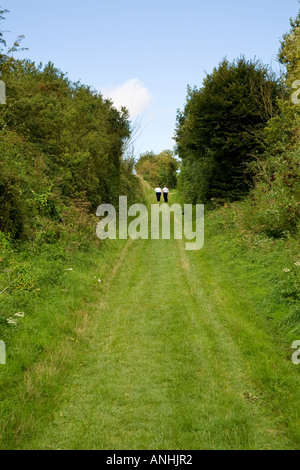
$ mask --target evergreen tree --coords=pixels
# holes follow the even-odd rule
[[[280,87],[274,77],[265,66],[256,61],[247,61],[243,57],[232,63],[225,59],[204,80],[203,87],[199,89],[188,87],[187,102],[183,112],[178,111],[176,133],[177,152],[183,163],[180,178],[181,184],[188,198],[193,202],[204,201],[212,198],[234,200],[243,196],[249,191],[249,178],[246,171],[248,162],[252,159],[254,154],[262,150],[263,146],[262,131],[266,123],[277,111],[276,99],[280,92]]]

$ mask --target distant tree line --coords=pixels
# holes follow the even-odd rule
[[[165,150],[158,154],[154,154],[154,152],[147,152],[141,155],[140,156],[135,166],[137,173],[145,180],[153,186],[161,185],[160,186],[166,185],[170,188],[175,188],[177,185],[177,174],[180,164],[178,160],[174,156],[172,150]]]

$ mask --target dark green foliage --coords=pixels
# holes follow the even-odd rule
[[[46,196],[46,188],[49,189],[50,183],[45,174],[46,165],[43,157],[32,145],[12,131],[1,132],[1,138],[0,147],[1,151],[0,166],[0,203],[1,207],[0,220],[0,229],[5,232],[10,234],[14,237],[18,238],[26,232],[28,236],[29,231],[36,229],[43,216],[47,215],[56,216],[56,209],[54,204],[50,207],[50,195]]]
[[[9,60],[2,67],[4,80],[7,86],[7,99],[10,105],[5,114],[5,126],[14,130],[36,145],[39,150],[44,154],[47,165],[47,172],[52,178],[59,175],[61,180],[60,184],[63,195],[79,197],[85,195],[92,203],[94,209],[102,200],[115,201],[119,189],[120,171],[120,163],[124,139],[128,138],[130,131],[126,113],[121,114],[113,108],[110,102],[103,99],[101,95],[80,84],[71,84],[66,76],[49,63],[44,69],[29,62],[17,62]]]
[[[287,72],[285,76],[284,86],[290,93],[278,102],[279,113],[268,122],[263,135],[266,146],[264,153],[253,162],[251,169],[254,175],[255,185],[251,193],[251,211],[252,229],[258,232],[263,232],[274,238],[288,237],[290,233],[297,237],[300,218],[300,106],[292,102],[291,95],[293,90],[289,88],[295,80],[300,78],[300,14],[295,21],[291,20],[292,29],[290,34],[284,36],[279,55],[280,60],[286,67]]]
[[[254,155],[254,159],[248,163],[247,167],[253,178],[253,186],[248,197],[239,203],[225,204],[226,225],[232,224],[237,227],[248,245],[259,243],[267,244],[273,243],[274,239],[285,240],[290,244],[293,238],[298,239],[300,221],[300,106],[292,100],[293,83],[300,78],[300,41],[299,14],[295,21],[291,20],[291,33],[284,36],[279,55],[280,61],[287,67],[283,82],[284,94],[282,98],[277,100],[277,114],[269,120],[262,131],[261,136],[264,145],[261,152]],[[284,277],[286,285],[281,293],[290,299],[299,294],[299,276],[288,275]],[[220,211],[220,215],[224,212]]]
[[[65,74],[50,63],[45,66],[35,64],[28,60],[17,60],[11,57],[9,51],[1,55],[0,67],[1,79],[6,83],[7,97],[7,105],[0,107],[0,201],[1,205],[0,230],[10,234],[17,238],[32,238],[46,222],[45,218],[56,224],[61,221],[61,214],[66,205],[72,204],[73,199],[89,202],[89,210],[94,213],[98,205],[104,203],[116,204],[124,188],[127,195],[136,194],[139,181],[133,174],[133,166],[123,162],[124,145],[131,133],[127,110],[123,108],[120,112],[113,107],[112,102],[103,98],[101,94],[80,83],[72,83]],[[0,30],[0,47],[4,48],[6,45]],[[7,11],[0,10],[0,21]],[[12,47],[18,49],[20,37]]]
[[[203,202],[212,198],[224,200],[235,200],[245,195],[249,189],[249,177],[247,173],[247,164],[257,152],[261,151],[263,147],[263,140],[261,134],[267,121],[275,114],[277,109],[276,100],[280,92],[280,87],[268,69],[256,61],[247,61],[242,57],[230,64],[225,58],[211,74],[206,76],[202,88],[198,89],[188,87],[187,103],[183,112],[178,111],[176,133],[177,151],[183,163],[180,179],[181,185],[188,199],[193,202]]]

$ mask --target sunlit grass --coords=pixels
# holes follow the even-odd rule
[[[22,449],[292,449],[299,447],[299,370],[291,361],[290,341],[294,333],[281,324],[289,308],[272,297],[274,290],[271,280],[276,278],[281,262],[287,263],[287,253],[280,254],[275,245],[268,252],[270,258],[264,258],[262,248],[246,249],[235,237],[235,233],[218,228],[217,218],[207,217],[205,247],[199,252],[186,252],[182,241],[169,240],[107,241],[100,250],[92,248],[56,259],[42,254],[33,263],[32,279],[34,290],[12,294],[2,301],[2,309],[6,307],[9,317],[16,311],[25,312],[24,318],[18,318],[18,326],[3,324],[3,331],[7,345],[8,359],[6,366],[0,366],[1,382],[1,448]]]

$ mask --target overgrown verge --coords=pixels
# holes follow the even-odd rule
[[[6,365],[0,365],[0,444],[4,449],[21,440],[26,434],[37,431],[30,426],[47,416],[59,399],[67,368],[70,372],[77,367],[72,358],[75,349],[81,348],[84,357],[84,343],[90,319],[87,309],[97,299],[106,273],[117,258],[121,244],[99,242],[96,236],[96,207],[104,203],[111,203],[117,206],[119,195],[127,195],[130,202],[141,202],[143,197],[140,181],[134,174],[134,160],[127,156],[132,131],[128,113],[124,107],[120,112],[97,91],[78,82],[73,84],[67,76],[52,64],[38,65],[29,60],[18,60],[11,55],[20,48],[20,37],[11,49],[7,48],[3,32],[0,27],[0,80],[5,82],[6,104],[0,104],[0,337],[6,346]],[[0,7],[0,23],[8,12]]]
[[[229,264],[236,276],[241,276],[245,283],[257,293],[257,309],[293,339],[299,339],[300,331],[300,265],[299,242],[300,214],[300,52],[300,12],[295,20],[291,20],[291,30],[283,37],[278,57],[285,70],[280,82],[276,81],[279,93],[272,95],[270,85],[275,86],[275,82],[263,81],[254,87],[251,78],[243,88],[240,81],[228,76],[228,65],[226,61],[205,79],[203,88],[197,91],[189,89],[189,95],[184,113],[178,115],[177,130],[178,153],[183,156],[183,171],[180,176],[180,188],[184,198],[192,202],[205,203],[208,211],[206,230],[206,243],[216,244],[218,253],[222,253],[222,261]],[[250,93],[254,101],[254,109],[258,114],[261,110],[256,97],[261,93],[260,104],[271,112],[265,114],[263,124],[247,136],[240,132],[237,140],[233,139],[243,121],[238,117],[238,124],[228,128],[228,121],[237,117],[245,102],[241,92]],[[247,163],[243,168],[232,156],[232,150],[238,148],[237,155],[241,158],[243,147],[247,147],[248,137],[253,147],[246,149]],[[247,194],[240,198],[236,192],[241,181],[247,186]],[[217,95],[217,86],[226,91],[231,100],[222,104],[223,94]],[[215,161],[214,153],[223,157],[218,160],[219,169],[211,164]],[[243,59],[230,69],[237,72],[240,66],[245,64]],[[249,123],[254,121],[250,119],[249,106],[244,111]],[[216,195],[212,190],[217,180],[219,191]],[[229,106],[229,117],[224,113],[225,105]],[[239,98],[233,103],[234,93],[240,93]],[[253,64],[248,63],[247,67],[252,68]],[[240,173],[238,181],[235,172]],[[215,92],[211,93],[212,84]],[[213,106],[216,101],[219,107]]]
[[[245,216],[245,206],[241,203],[236,203],[207,213],[206,217],[205,244],[211,244],[216,250],[221,259],[230,269],[235,277],[243,282],[253,294],[253,298],[257,309],[266,320],[282,333],[283,332],[291,342],[300,338],[300,312],[299,308],[300,296],[300,265],[299,242],[298,238],[291,235],[278,238],[271,238],[266,234],[251,229],[245,230],[243,220]]]
[[[93,329],[93,316],[97,311],[107,276],[118,259],[124,242],[110,240],[109,243],[96,241],[95,226],[87,211],[77,205],[71,208],[64,217],[68,218],[68,224],[59,240],[54,243],[35,243],[34,248],[28,243],[17,244],[1,233],[0,246],[0,337],[6,344],[6,365],[0,365],[0,449],[22,448],[22,440],[36,434],[51,417],[61,398],[61,392],[67,379],[82,365],[77,360],[84,362],[89,360],[84,353]],[[72,228],[72,220],[76,228],[76,232]]]

